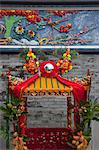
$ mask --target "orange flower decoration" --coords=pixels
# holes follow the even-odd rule
[[[35,35],[34,31],[30,30],[29,29],[28,34],[30,37],[34,37]]]
[[[29,51],[27,55],[28,57],[32,57],[32,53],[33,55],[32,51]]]
[[[29,51],[27,55],[28,57],[32,57],[34,60],[36,58],[36,54],[35,56],[34,53],[31,52],[33,51]]]
[[[23,34],[24,32],[24,28],[21,26],[16,27],[16,30],[15,30],[17,34]]]
[[[80,132],[78,132],[76,136],[73,136],[73,139],[72,144],[76,145],[77,146],[77,150],[86,150],[87,146],[88,143],[83,134],[81,130]]]

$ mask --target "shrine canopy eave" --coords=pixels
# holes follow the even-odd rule
[[[66,93],[70,94],[72,91],[72,87],[69,87],[63,84],[56,79],[57,78],[51,77],[52,78],[48,77],[41,77],[43,76],[39,77],[32,83],[27,87],[24,89],[24,94],[31,93],[37,92],[35,93],[44,92],[42,93],[46,92],[44,93],[48,92],[53,93],[53,92],[57,93],[58,92],[62,93]]]

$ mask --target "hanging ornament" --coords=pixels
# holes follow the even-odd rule
[[[67,73],[71,70],[72,70],[72,65],[71,58],[70,49],[66,49],[68,50],[64,53],[63,54],[62,59],[60,60],[58,60],[57,65],[60,69],[62,73],[62,74]]]
[[[32,74],[35,74],[37,71],[38,73],[39,61],[36,61],[36,55],[33,53],[31,48],[30,48],[26,55],[26,62],[23,67],[24,71],[28,72]]]

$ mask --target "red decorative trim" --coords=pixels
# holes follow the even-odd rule
[[[26,122],[27,118],[26,115],[21,115],[19,118],[19,122],[18,120],[19,125],[18,123],[20,130],[21,128],[21,135],[24,136],[25,134],[26,126]]]

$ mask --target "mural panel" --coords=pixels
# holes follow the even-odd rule
[[[2,9],[4,10],[0,10],[0,45],[19,45],[24,46],[28,45],[33,46],[38,45],[36,46],[45,45],[51,45],[49,46],[58,45],[67,45],[65,46],[71,45],[75,46],[76,45],[99,45],[99,36],[98,38],[99,32],[99,10],[70,10],[66,9],[62,10],[49,10],[51,9],[45,10],[25,10],[21,9],[17,10],[12,9],[14,10],[7,9],[9,10]]]

